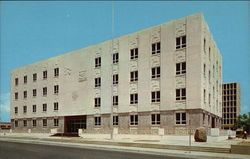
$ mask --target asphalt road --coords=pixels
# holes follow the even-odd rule
[[[0,141],[0,159],[181,159],[180,157],[166,156],[156,155],[150,154],[136,153],[121,151],[113,151],[97,149],[85,148],[81,148],[67,147],[51,145],[47,145],[28,143],[8,142],[4,141]],[[183,156],[183,159],[188,157]]]

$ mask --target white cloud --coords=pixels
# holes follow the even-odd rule
[[[4,93],[0,95],[0,108],[2,112],[10,112],[10,93]]]

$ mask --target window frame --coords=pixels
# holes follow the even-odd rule
[[[59,77],[59,71],[60,71],[58,67],[56,68],[54,68],[54,77]]]
[[[130,115],[130,126],[137,126],[138,124],[139,119],[138,118],[138,114],[134,114]]]
[[[119,75],[118,74],[114,74],[113,77],[113,85],[117,85],[119,82]]]
[[[160,113],[153,113],[155,114],[151,114],[151,125],[160,125],[161,124]]]
[[[113,118],[113,124],[114,126],[118,126],[119,124],[119,116],[118,115],[114,115]]]
[[[95,88],[97,88],[101,87],[101,77],[97,77],[96,79],[95,77]]]
[[[156,79],[160,78],[161,74],[161,71],[160,66],[155,67],[151,68],[151,77],[152,79]]]
[[[133,104],[138,104],[138,93],[132,93],[134,94],[130,94],[130,104],[135,105]]]
[[[94,107],[97,108],[101,107],[101,97],[98,97],[94,98]]]
[[[113,96],[113,106],[118,106],[119,102],[119,98],[118,95],[114,95],[116,96]]]
[[[130,60],[134,60],[138,59],[138,55],[139,51],[138,52],[138,47],[135,48],[131,49],[130,50]]]
[[[94,122],[95,126],[101,126],[101,117],[99,116],[95,117],[94,118],[95,124]]]
[[[151,94],[151,103],[160,103],[160,91],[152,91]]]
[[[101,57],[97,57],[96,59],[95,57],[95,68],[97,68],[101,67]]]
[[[131,71],[130,74],[130,82],[137,82],[138,80],[138,70],[134,71]]]
[[[119,53],[117,52],[118,53],[113,53],[112,58],[113,56],[113,64],[118,64],[119,62]]]
[[[187,113],[185,112],[176,112],[175,115],[175,125],[186,125],[187,123]],[[179,120],[177,120],[177,115],[179,115]],[[185,116],[185,120],[183,120],[184,115],[183,117],[184,114]]]
[[[186,62],[179,62],[181,63],[176,63],[176,75],[179,75],[186,74]]]
[[[177,89],[176,90],[176,101],[182,101],[186,100],[186,92],[186,88],[179,88]],[[178,95],[179,93],[179,97]],[[184,93],[185,95],[183,95]]]
[[[186,35],[181,36],[177,37],[176,38],[176,50],[186,48],[187,44]]]
[[[152,55],[156,55],[161,53],[161,42],[154,42],[156,43],[152,43],[151,47],[152,49]]]

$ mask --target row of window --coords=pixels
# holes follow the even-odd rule
[[[236,94],[236,89],[233,89],[229,90],[223,90],[223,95],[229,95]]]
[[[54,94],[58,94],[59,92],[59,85],[54,85]],[[47,96],[47,87],[43,87],[42,92],[43,96]],[[33,89],[32,92],[32,96],[35,97],[37,96],[37,89]],[[23,91],[23,98],[26,99],[28,95],[28,92],[27,91]],[[19,99],[18,98],[18,92],[15,92],[15,100]]]
[[[59,75],[59,68],[55,68],[54,71],[54,77],[58,77]],[[44,72],[43,70],[43,79],[47,79],[48,77],[48,73],[46,69]],[[28,76],[26,74],[23,78],[23,83],[26,84],[27,84],[28,80]],[[33,82],[36,82],[37,80],[37,73],[35,73],[31,76],[33,77]],[[17,78],[15,78],[15,86],[18,86],[19,82],[19,79]]]
[[[59,107],[59,106],[58,102],[54,102],[54,111],[58,111]],[[43,106],[42,109],[43,112],[46,112],[47,110],[47,104],[45,103],[41,106]],[[37,112],[37,105],[32,105],[32,111],[33,113]],[[23,106],[23,112],[24,114],[27,113],[27,106]],[[18,107],[14,107],[14,110],[15,114],[18,114]]]
[[[225,124],[234,124],[236,121],[236,119],[224,119],[223,122]]]
[[[53,122],[54,122],[54,126],[57,126],[55,127],[59,126],[59,119],[54,119]],[[48,123],[47,119],[43,119],[42,122],[43,126],[46,127]],[[37,120],[32,120],[32,126],[35,127],[37,126]],[[27,120],[23,120],[23,125],[25,128],[28,124],[28,121]],[[17,120],[16,119],[14,123],[16,128],[17,127],[19,126],[19,121]]]
[[[230,102],[223,102],[223,106],[236,106],[236,101],[232,101]]]
[[[236,95],[231,95],[227,96],[223,95],[223,100],[226,101],[232,100],[236,100]]]
[[[223,89],[236,89],[237,87],[236,83],[233,83],[229,84],[223,84]]]
[[[175,116],[175,120],[176,124],[184,124],[188,123],[186,121],[186,113],[176,113]],[[151,114],[151,125],[160,125],[161,121],[161,119],[160,114]],[[130,124],[131,126],[135,125],[134,126],[138,125],[139,121],[138,118],[139,118],[137,114],[133,114],[135,115],[130,115]],[[119,125],[119,116],[117,115],[115,116],[113,116],[113,125]],[[101,117],[99,116],[100,117],[96,117],[94,118],[95,124],[96,126],[100,126],[101,124]]]
[[[177,63],[176,66],[176,75],[185,74],[186,72],[186,62],[181,62],[183,63]],[[160,78],[160,67],[155,67],[151,69],[151,75],[152,79],[155,79]],[[130,72],[130,82],[134,82],[138,81],[138,71],[134,71]],[[95,87],[101,87],[101,77],[97,77],[96,79],[95,77]],[[119,82],[119,76],[118,74],[114,74],[113,77],[113,84],[118,84]]]
[[[180,36],[182,37],[177,37],[176,40],[176,49],[186,48],[184,47],[186,47],[186,36]],[[156,54],[160,54],[161,52],[161,43],[159,42],[155,43],[153,43],[152,46],[152,55]],[[138,59],[138,48],[132,48],[134,49],[130,49],[130,58],[131,60]],[[117,64],[119,61],[119,53],[114,53],[112,59],[113,57],[113,64]],[[97,57],[96,59],[95,57],[95,66],[96,68],[101,67],[101,57]]]
[[[225,119],[226,118],[236,118],[236,113],[226,113],[228,114],[223,114],[223,118]]]
[[[232,107],[230,108],[223,108],[223,112],[236,112],[236,107]]]

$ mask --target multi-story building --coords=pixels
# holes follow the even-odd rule
[[[222,89],[222,110],[223,114],[222,119],[223,117],[222,124],[222,129],[234,129],[234,125],[237,119],[237,118],[240,114],[240,84],[238,83],[224,83]]]
[[[109,133],[115,126],[119,133],[152,133],[159,128],[164,129],[165,134],[180,133],[186,132],[187,128],[194,129],[201,126],[209,127],[221,127],[222,110],[221,105],[222,58],[202,14],[199,13],[166,23],[91,46],[13,70],[11,74],[11,120],[15,131],[25,131],[29,129],[33,132],[48,132],[52,129],[57,128],[58,132],[76,132],[80,127],[86,132]]]

